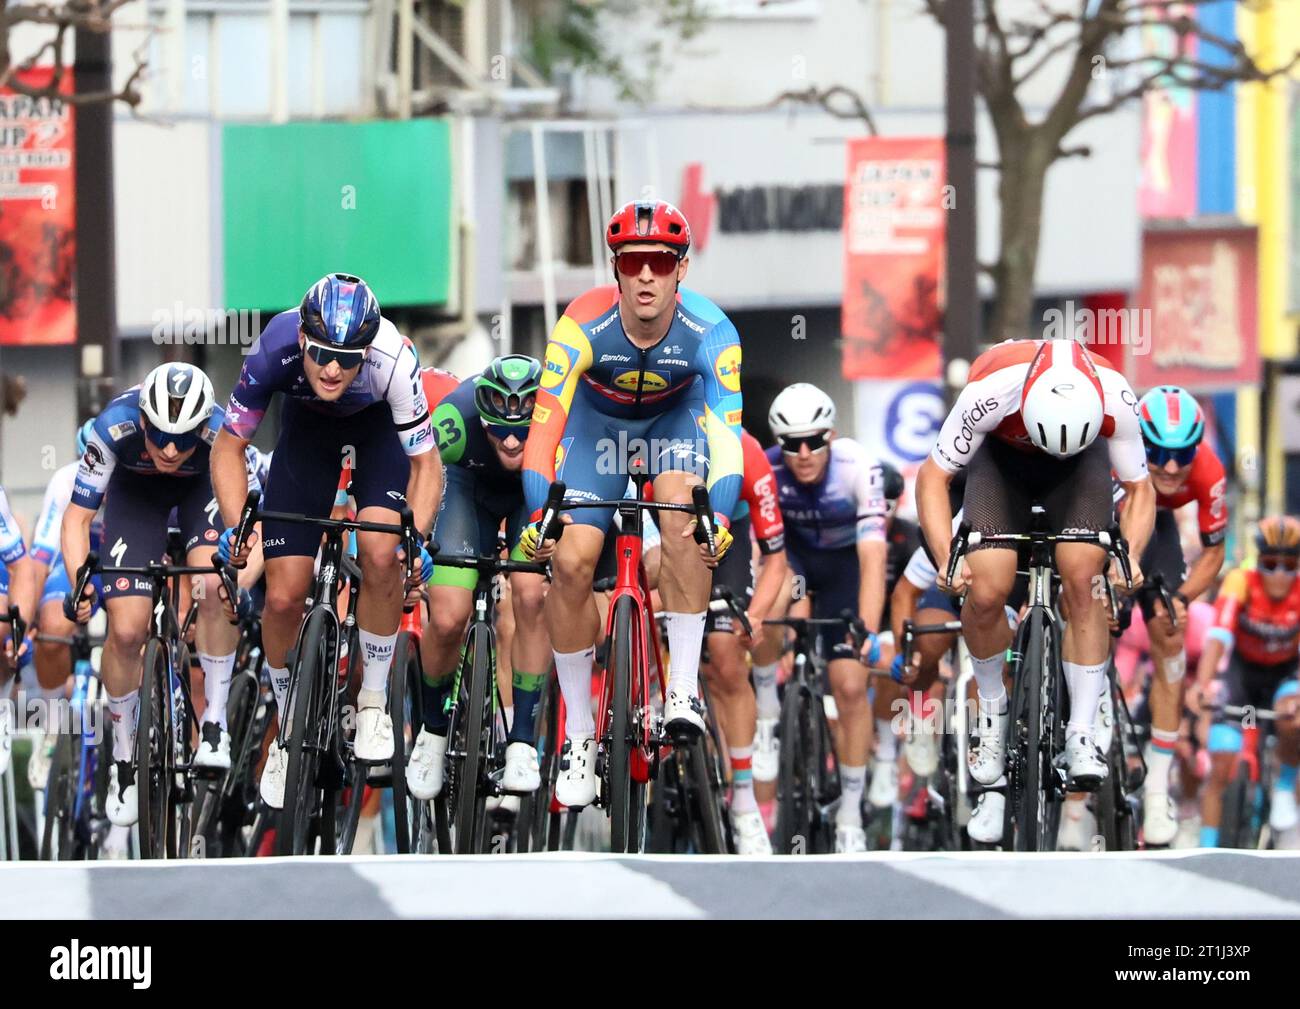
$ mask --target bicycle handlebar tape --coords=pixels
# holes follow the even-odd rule
[[[559,514],[567,486],[561,481],[556,481],[551,484],[544,504],[539,527],[539,544],[549,539],[558,540],[562,534],[563,524],[559,520]]]
[[[248,492],[237,529],[234,546],[237,551],[246,542],[252,531],[252,527],[256,521],[257,513],[260,506],[260,491],[253,490]]]

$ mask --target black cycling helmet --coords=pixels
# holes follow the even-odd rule
[[[889,462],[881,460],[879,464],[882,468],[884,481],[884,496],[888,502],[896,503],[904,492],[904,479],[900,471]]]
[[[492,424],[525,427],[531,422],[542,369],[539,360],[523,355],[506,355],[494,359],[475,379],[475,404],[482,419]]]

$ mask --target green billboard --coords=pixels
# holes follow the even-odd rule
[[[428,118],[402,121],[292,123],[284,125],[226,125],[222,135],[225,307],[236,309],[280,310],[297,303],[309,284],[328,272],[351,272],[368,281],[382,306],[445,303],[451,278],[451,135],[448,121]]]

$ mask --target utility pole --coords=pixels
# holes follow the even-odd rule
[[[77,401],[78,421],[100,412],[112,396],[114,381],[120,370],[116,319],[113,160],[113,101],[99,101],[75,108],[75,139],[74,168],[76,203],[75,301],[79,376]],[[78,27],[75,33],[74,88],[77,93],[112,93],[111,32]]]
[[[946,234],[946,296],[943,352],[945,396],[950,407],[965,384],[970,362],[976,357],[980,326],[980,305],[977,286],[976,207],[976,169],[974,0],[947,0],[945,9],[946,67],[946,132],[945,137],[947,181],[956,200],[948,212]]]

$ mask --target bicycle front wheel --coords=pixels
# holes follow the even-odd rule
[[[328,611],[317,609],[308,616],[297,654],[297,669],[291,687],[291,733],[287,744],[289,755],[284,798],[276,840],[278,855],[314,854],[315,840],[311,828],[313,816],[320,815],[317,781],[319,763],[325,752],[323,736],[328,730],[323,717],[323,700],[334,687],[332,653],[327,632]]]
[[[136,738],[136,779],[138,802],[138,828],[139,852],[142,859],[166,857],[175,842],[169,831],[174,779],[172,755],[174,746],[166,652],[160,639],[154,637],[149,639],[145,649]]]
[[[646,785],[632,779],[632,753],[642,740],[633,736],[639,732],[634,706],[633,677],[639,672],[634,668],[633,635],[636,608],[631,598],[624,596],[617,602],[609,651],[610,668],[613,672],[613,693],[610,720],[608,768],[609,782],[609,811],[611,819],[611,848],[615,853],[644,851],[646,824]]]
[[[473,631],[473,644],[470,685],[465,711],[464,757],[456,802],[455,845],[457,854],[479,853],[482,849],[485,814],[484,780],[490,768],[490,755],[493,749],[492,679],[493,675],[492,651],[487,628],[476,626]]]
[[[409,632],[403,632],[398,638],[394,651],[392,683],[390,694],[390,711],[393,723],[394,751],[392,766],[392,794],[397,853],[409,853],[417,849],[425,803],[410,796],[406,783],[406,760],[423,723],[421,707],[421,688],[422,674],[417,640]]]

